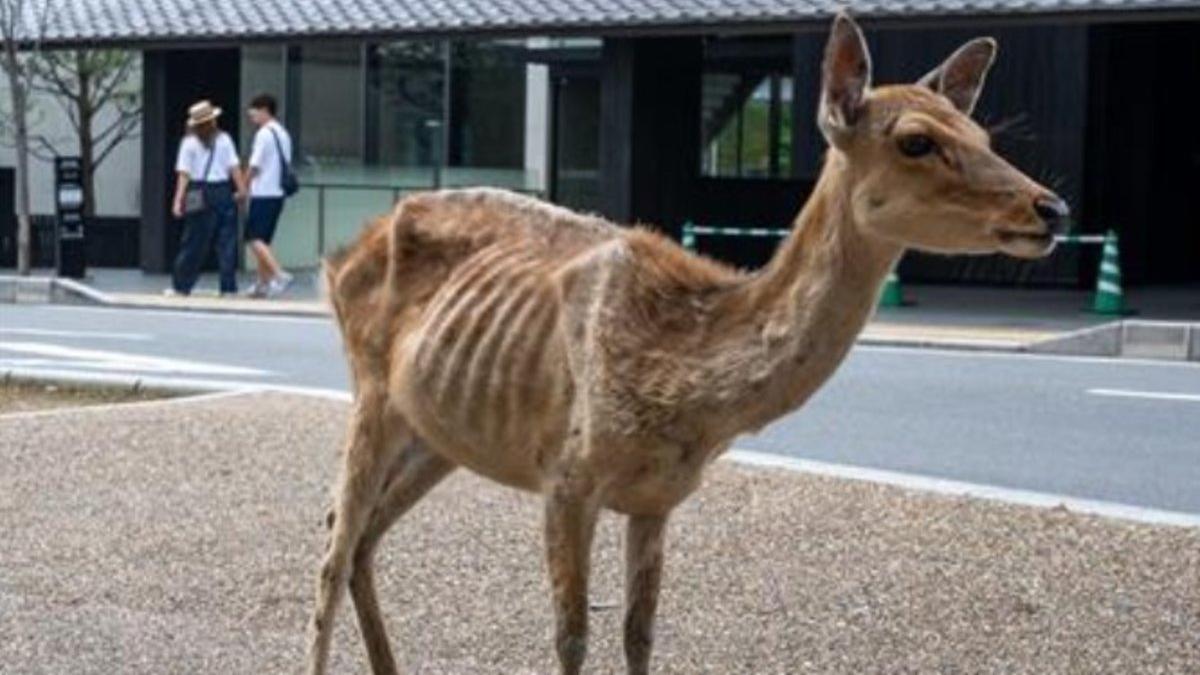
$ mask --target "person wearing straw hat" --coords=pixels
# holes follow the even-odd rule
[[[172,208],[173,216],[184,219],[184,228],[179,251],[173,266],[172,286],[165,291],[166,296],[189,295],[197,280],[201,266],[211,246],[215,243],[220,275],[219,291],[223,297],[237,293],[236,267],[237,259],[237,198],[245,189],[238,155],[231,137],[217,126],[222,110],[205,99],[192,105],[188,110],[187,131],[179,147],[176,164],[176,186]]]

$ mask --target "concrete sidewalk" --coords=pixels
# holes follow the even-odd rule
[[[1138,525],[1048,510],[934,496],[872,484],[721,464],[672,521],[654,664],[654,673],[797,673],[938,672],[999,673],[1184,673],[1200,660],[1200,529]],[[0,671],[24,673],[298,672],[304,656],[303,638],[324,538],[323,516],[348,406],[330,401],[262,394],[0,417],[0,523],[6,535],[0,558]],[[391,637],[405,672],[502,675],[554,672],[550,602],[543,570],[538,500],[459,471],[393,529],[378,555],[377,582]],[[620,641],[622,608],[621,521],[606,514],[596,537],[591,596],[592,638],[587,673],[623,673]],[[367,672],[349,599],[338,616],[333,672]]]
[[[1113,321],[1114,317],[1099,316],[1084,311],[1091,303],[1091,292],[1077,290],[955,286],[907,286],[904,294],[916,302],[909,307],[880,309],[859,340],[866,344],[1002,350],[1023,350],[1036,343]],[[205,311],[290,316],[327,316],[330,310],[321,296],[319,275],[314,271],[298,271],[294,285],[281,297],[267,300],[244,297],[217,298],[215,273],[203,274],[192,296],[185,298],[167,298],[161,293],[169,284],[169,276],[145,274],[135,269],[91,269],[85,282],[106,298],[111,305],[121,307]],[[1129,305],[1138,310],[1138,318],[1200,322],[1200,288],[1178,288],[1135,290],[1128,294]],[[243,275],[243,287],[248,287],[250,275]]]
[[[315,271],[297,270],[292,286],[282,295],[271,299],[251,298],[242,294],[235,297],[222,298],[217,295],[217,274],[207,273],[201,275],[190,297],[165,297],[162,292],[171,285],[169,274],[148,274],[132,269],[97,269],[89,270],[89,277],[85,282],[108,297],[114,306],[156,309],[166,309],[264,314],[269,315],[328,316],[328,306],[321,297],[319,274]],[[243,273],[239,275],[239,293],[244,293],[255,277],[252,273]]]

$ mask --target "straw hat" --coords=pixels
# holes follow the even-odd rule
[[[189,107],[188,114],[187,127],[192,128],[216,119],[220,116],[222,112],[221,108],[212,105],[210,101],[206,100],[202,100]]]

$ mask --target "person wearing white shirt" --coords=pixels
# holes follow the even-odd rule
[[[255,133],[247,171],[250,183],[249,202],[245,236],[248,248],[256,260],[258,277],[248,294],[254,297],[276,296],[287,289],[294,277],[282,269],[270,248],[286,196],[284,189],[284,178],[292,158],[292,143],[290,135],[275,117],[277,102],[270,94],[260,94],[251,100],[247,113],[250,120],[258,129]]]
[[[172,210],[173,216],[185,220],[179,251],[173,267],[172,286],[164,292],[168,295],[189,295],[197,280],[201,266],[211,247],[215,244],[220,274],[219,291],[222,296],[237,294],[237,199],[245,188],[237,152],[231,137],[216,125],[222,110],[208,101],[199,101],[188,109],[187,132],[180,144],[175,167],[177,178]]]

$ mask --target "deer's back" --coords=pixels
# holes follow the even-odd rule
[[[330,261],[330,292],[360,394],[368,387],[385,395],[437,452],[504,483],[535,488],[540,468],[562,443],[572,384],[560,330],[560,297],[555,274],[577,257],[620,236],[620,229],[598,218],[581,215],[525,197],[496,190],[478,189],[416,195],[403,201],[390,216],[374,223],[348,252]]]

